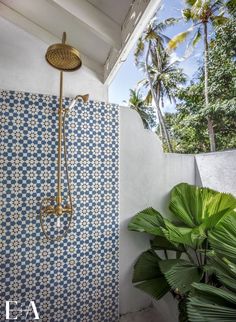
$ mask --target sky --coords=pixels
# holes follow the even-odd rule
[[[125,61],[119,70],[109,88],[109,100],[110,102],[122,105],[128,105],[126,103],[129,99],[129,89],[135,89],[138,81],[142,80],[144,77],[143,73],[136,68],[134,61],[134,47]],[[184,6],[184,0],[163,0],[162,3],[161,9],[157,12],[157,16],[160,21],[170,17],[181,17],[181,10]],[[196,47],[190,56],[190,57],[185,60],[180,62],[179,65],[184,71],[187,76],[188,82],[196,72],[202,55],[202,43],[200,42]],[[167,29],[166,30],[165,34],[171,38],[175,35],[185,30],[190,27],[190,24],[186,24],[185,22],[180,22],[174,26]],[[173,54],[173,59],[181,59],[186,49],[186,44],[182,44]],[[165,112],[174,112],[175,107],[166,100],[165,102]]]

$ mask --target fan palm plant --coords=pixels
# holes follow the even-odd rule
[[[182,10],[182,14],[183,18],[186,22],[192,22],[192,26],[185,31],[178,34],[172,39],[170,40],[168,45],[170,50],[176,49],[179,44],[185,41],[187,37],[190,33],[195,32],[191,42],[194,47],[203,36],[204,42],[204,71],[205,89],[204,87],[205,105],[207,111],[209,104],[208,81],[208,60],[209,47],[208,36],[209,24],[212,24],[213,26],[218,25],[224,23],[228,19],[223,15],[226,9],[232,1],[212,0],[185,0],[187,7]],[[216,147],[215,138],[214,125],[209,113],[207,117],[208,132],[210,143],[210,150],[215,151]]]
[[[164,296],[169,290],[179,302],[180,317],[180,321],[187,321],[186,312],[186,306],[187,298],[192,290],[192,283],[204,283],[219,286],[219,282],[214,271],[210,271],[208,266],[210,258],[210,251],[211,247],[215,247],[216,254],[228,252],[229,259],[231,259],[233,253],[232,246],[225,247],[218,239],[219,235],[224,242],[228,237],[232,229],[232,220],[235,220],[236,199],[232,195],[217,192],[207,188],[202,188],[183,183],[174,187],[171,192],[169,208],[175,217],[175,222],[165,218],[157,211],[152,208],[148,208],[140,212],[132,218],[128,226],[129,230],[150,233],[153,237],[150,243],[152,247],[147,251],[141,254],[134,267],[133,282],[137,288],[146,292],[157,300]],[[156,251],[160,250],[164,251],[164,258]],[[229,234],[224,237],[224,232],[228,229]],[[232,235],[235,240],[231,242],[236,243],[236,236]]]
[[[172,148],[167,128],[160,107],[160,91],[156,88],[154,82],[153,84],[152,68],[158,65],[155,64],[162,58],[158,54],[160,50],[164,50],[164,42],[170,39],[163,34],[166,27],[174,24],[177,20],[173,18],[169,18],[163,22],[158,23],[156,19],[153,18],[142,35],[138,40],[135,52],[135,59],[136,65],[144,70],[147,77],[148,84],[150,89],[151,96],[155,104],[160,125],[162,129],[163,134],[167,143],[169,151],[172,152]]]
[[[236,216],[234,212],[234,215],[229,215],[225,216],[216,224],[216,229],[209,233],[209,240],[212,250],[208,253],[209,260],[209,264],[204,267],[207,274],[214,274],[217,276],[218,280],[224,288],[216,288],[215,286],[198,283],[193,283],[193,291],[190,297],[187,306],[188,314],[190,322],[199,322],[203,321],[210,322],[218,322],[235,321],[236,313],[236,228]]]

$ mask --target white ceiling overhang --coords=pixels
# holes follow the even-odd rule
[[[109,84],[113,78],[148,22],[157,10],[161,0],[58,0],[0,0],[0,15],[15,24],[21,28],[37,37],[49,45],[53,43],[61,42],[61,38],[63,31],[67,31],[67,42],[78,49],[81,53],[83,65],[93,71],[103,83]]]

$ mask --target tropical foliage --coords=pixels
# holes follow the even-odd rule
[[[236,311],[236,234],[235,230],[236,224],[236,215],[232,216],[227,216],[217,223],[216,229],[209,233],[209,238],[210,244],[213,250],[208,256],[209,258],[209,264],[205,266],[206,273],[215,275],[224,288],[216,288],[215,286],[198,283],[192,283],[193,290],[192,294],[189,298],[189,301],[187,305],[189,320],[193,322],[198,321],[214,322],[216,321],[220,322],[235,321]]]
[[[139,87],[146,89],[146,97],[143,102],[150,106],[154,101],[159,121],[157,129],[157,133],[162,140],[165,151],[189,153],[205,152],[235,148],[236,144],[236,127],[235,122],[236,114],[235,103],[236,83],[235,79],[236,67],[235,61],[236,53],[236,23],[235,19],[236,7],[235,0],[226,1],[212,0],[186,0],[182,13],[182,18],[188,26],[186,30],[169,39],[165,34],[169,27],[182,19],[170,18],[158,23],[156,19],[152,20],[149,26],[138,41],[135,54],[136,64],[144,73],[146,78],[138,83]],[[184,42],[189,42],[182,59],[187,59],[194,48],[202,39],[204,48],[204,58],[199,61],[199,70],[185,88],[186,77],[173,59],[173,51]],[[175,104],[176,112],[171,114],[163,114],[164,103],[168,100]]]
[[[168,219],[152,208],[148,208],[140,212],[133,217],[128,226],[129,230],[151,234],[153,237],[150,242],[151,249],[141,254],[134,267],[133,282],[137,288],[144,291],[158,300],[170,291],[179,302],[180,314],[180,321],[187,321],[186,312],[187,297],[193,298],[187,308],[193,316],[198,311],[197,306],[200,300],[198,291],[204,292],[204,284],[217,290],[216,296],[225,296],[218,288],[222,285],[232,287],[230,292],[235,291],[235,286],[231,283],[235,273],[236,237],[235,227],[236,223],[236,200],[231,194],[220,193],[210,189],[190,185],[182,182],[171,190],[169,208],[173,215],[173,220]],[[208,321],[207,319],[197,320],[198,316],[194,321]],[[160,249],[164,252],[164,256],[160,256]],[[210,292],[208,287],[205,292]]]
[[[232,20],[228,20],[227,24],[217,27],[215,36],[210,43],[209,56],[209,93],[210,103],[207,110],[204,105],[204,76],[202,66],[199,70],[197,79],[188,86],[179,90],[177,94],[177,98],[176,113],[165,115],[165,120],[171,136],[173,148],[177,152],[186,153],[192,153],[205,152],[209,151],[208,144],[207,121],[205,116],[209,115],[213,123],[217,150],[230,149],[236,147],[236,86],[236,66],[235,62],[236,54],[236,23]]]
[[[187,22],[192,21],[192,26],[185,31],[175,36],[169,43],[169,49],[174,49],[181,43],[186,39],[189,34],[196,30],[195,34],[191,41],[194,47],[203,36],[204,42],[204,92],[205,108],[208,109],[209,105],[209,40],[208,41],[209,33],[209,25],[212,25],[213,27],[218,26],[227,22],[228,18],[224,15],[226,6],[223,1],[215,0],[185,0],[185,1],[187,7],[182,10],[183,19]],[[209,113],[206,116],[208,132],[210,144],[210,150],[214,152],[216,148],[215,139],[215,134],[213,122]]]
[[[130,95],[128,103],[129,107],[135,110],[140,116],[144,126],[144,128],[151,130],[155,130],[157,127],[157,119],[155,111],[152,106],[148,105],[148,102],[142,96],[140,92],[140,89],[136,90],[134,90],[130,89]]]
[[[167,54],[165,53],[164,44],[166,40],[170,40],[162,32],[169,26],[173,25],[177,20],[173,18],[168,19],[163,22],[158,23],[156,19],[153,18],[142,35],[138,40],[135,52],[135,61],[137,66],[144,71],[147,79],[143,83],[149,88],[146,100],[149,104],[153,101],[155,105],[160,126],[160,131],[162,140],[166,142],[169,152],[173,151],[170,140],[168,131],[166,127],[165,121],[160,106],[161,99],[166,93],[170,97],[169,93],[168,86],[163,86],[164,75],[172,71],[171,65],[168,72],[167,68]]]

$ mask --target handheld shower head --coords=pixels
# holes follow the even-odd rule
[[[71,111],[74,107],[77,101],[80,99],[84,102],[82,103],[86,103],[87,102],[89,98],[89,94],[84,94],[86,95],[78,95],[73,99],[71,103],[67,109],[69,111]]]

